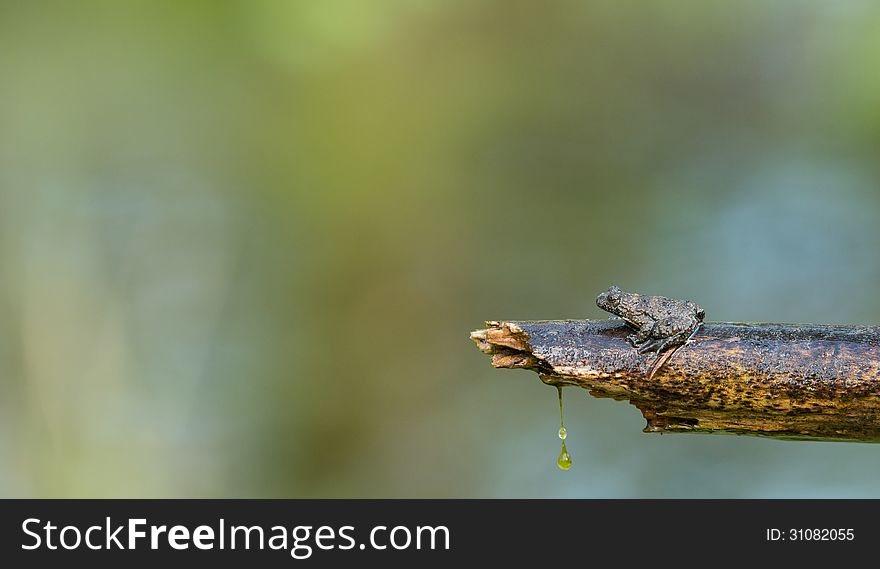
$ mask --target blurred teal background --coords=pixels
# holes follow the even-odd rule
[[[188,1],[0,2],[0,497],[879,497],[880,446],[859,444],[785,442],[728,436],[642,435],[643,418],[632,406],[567,390],[565,413],[574,468],[559,472],[556,393],[527,371],[493,370],[467,337],[484,319],[605,318],[593,298],[612,283],[636,291],[695,299],[713,320],[880,323],[880,3],[865,1],[520,2],[505,0]]]

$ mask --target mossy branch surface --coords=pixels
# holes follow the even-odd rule
[[[574,385],[588,389],[593,396],[627,400],[640,409],[647,421],[646,432],[719,432],[803,439],[880,442],[880,327],[746,323],[707,323],[650,378],[650,371],[658,356],[652,353],[640,354],[625,339],[633,331],[620,319],[601,320],[486,321],[487,328],[471,332],[471,338],[482,352],[491,355],[494,368],[526,368],[537,372],[543,382],[552,385]]]

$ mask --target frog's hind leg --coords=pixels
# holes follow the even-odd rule
[[[627,336],[627,340],[629,344],[633,347],[637,348],[644,344],[647,340],[641,336],[639,332],[637,332]]]
[[[644,326],[640,328],[634,333],[628,336],[627,339],[632,346],[639,349],[640,354],[644,346],[655,341],[652,337],[657,324],[653,322],[651,326]]]
[[[663,339],[658,342],[658,347],[657,351],[658,353],[663,351],[670,347],[679,347],[685,343],[692,334],[689,332],[682,332],[684,333],[677,334],[668,338]]]
[[[662,339],[650,338],[638,346],[638,353],[642,354],[653,351],[658,352],[662,350],[662,346],[665,345],[666,340]]]
[[[671,346],[674,347],[679,347],[687,343],[697,332],[700,328],[702,324],[701,322],[697,322],[696,324],[688,329],[668,337],[662,340],[658,349],[658,353]]]

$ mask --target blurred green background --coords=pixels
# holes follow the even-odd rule
[[[880,446],[859,444],[783,442],[730,436],[647,436],[636,408],[568,389],[565,408],[573,470],[558,471],[556,392],[527,371],[493,370],[467,337],[484,319],[605,318],[593,298],[609,286],[697,300],[712,320],[880,323],[880,4],[868,1],[648,1],[630,2],[441,0],[192,1],[0,2],[0,497],[879,497]]]

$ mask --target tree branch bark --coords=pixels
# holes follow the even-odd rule
[[[658,355],[640,354],[625,340],[631,330],[621,319],[596,320],[486,322],[487,328],[470,333],[479,350],[491,355],[494,368],[524,368],[536,371],[544,382],[551,385],[574,385],[588,389],[593,396],[627,400],[640,409],[648,423],[644,432],[721,432],[789,438],[880,442],[880,327],[719,323],[705,323],[689,343],[682,347],[649,379],[649,372]]]

